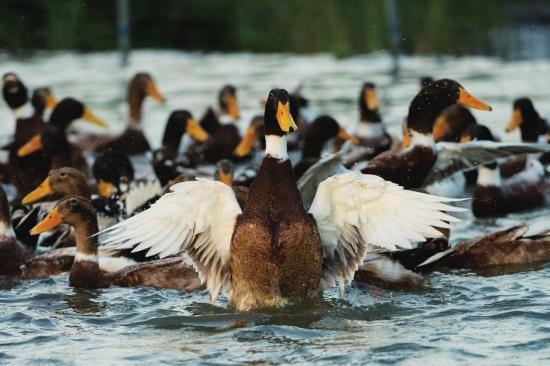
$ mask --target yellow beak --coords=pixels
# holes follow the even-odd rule
[[[112,183],[103,181],[104,180],[100,180],[97,184],[97,191],[99,195],[100,196],[106,198],[106,197],[110,197],[113,192],[114,188],[114,186]]]
[[[25,205],[33,203],[39,200],[44,197],[51,195],[53,193],[51,187],[50,183],[50,179],[48,176],[38,187],[24,197],[21,203]]]
[[[186,132],[187,133],[196,140],[200,142],[203,142],[207,140],[209,136],[207,132],[203,130],[199,123],[192,119],[188,119],[187,121]]]
[[[509,133],[515,130],[522,124],[523,120],[521,112],[519,109],[514,109],[511,116],[510,120],[505,130],[508,134]]]
[[[472,137],[470,135],[466,134],[461,136],[460,143],[467,143],[471,141],[472,141]]]
[[[463,88],[459,88],[459,95],[458,102],[456,103],[476,109],[488,111],[491,111],[492,109],[489,105],[479,100],[473,96]]]
[[[433,137],[436,142],[440,141],[440,140],[451,132],[447,122],[444,117],[440,116],[439,116],[434,124],[432,133]]]
[[[235,155],[239,157],[243,157],[249,155],[256,142],[256,132],[254,127],[248,127],[241,141],[236,148],[233,153]]]
[[[409,129],[405,126],[403,129],[403,137],[401,145],[402,145],[402,148],[408,148],[410,145],[410,133]]]
[[[84,113],[82,117],[85,120],[93,124],[106,128],[107,124],[101,119],[94,114],[89,107],[85,107]]]
[[[22,157],[27,156],[33,153],[42,149],[43,147],[41,136],[42,135],[35,135],[17,151],[17,155],[18,157]]]
[[[57,208],[55,208],[49,212],[45,219],[32,228],[30,232],[31,235],[36,235],[52,229],[61,224],[62,220]]]
[[[232,186],[232,178],[231,174],[226,174],[222,172],[220,172],[219,175],[219,181],[229,186]]]
[[[276,118],[282,131],[287,132],[296,131],[297,127],[290,112],[290,103],[288,102],[285,104],[278,102],[276,114]]]
[[[238,120],[240,117],[240,113],[237,99],[235,96],[231,95],[225,98],[225,102],[227,107],[227,112],[234,120]]]
[[[50,94],[48,95],[47,95],[45,99],[46,107],[46,108],[51,109],[52,109],[57,105],[57,101],[54,95]]]
[[[155,100],[160,103],[164,103],[166,99],[165,98],[160,92],[152,81],[148,81],[147,83],[146,90],[146,95],[151,97]]]
[[[354,145],[358,144],[359,143],[358,139],[351,135],[347,133],[347,131],[343,128],[341,127],[339,130],[338,134],[338,138],[348,141],[349,141]]]
[[[369,110],[374,110],[378,109],[379,103],[377,94],[376,90],[372,89],[366,89],[364,95],[364,100],[366,105]]]

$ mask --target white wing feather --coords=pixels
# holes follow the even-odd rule
[[[222,286],[230,291],[230,278],[228,269],[231,238],[237,217],[242,213],[232,189],[223,183],[200,178],[195,181],[179,183],[171,187],[171,192],[165,194],[148,209],[101,232],[102,244],[117,249],[131,249],[138,251],[148,249],[147,256],[159,255],[159,258],[186,253],[190,256],[202,282],[206,285],[214,302]]]
[[[315,218],[324,249],[324,261],[323,286],[333,286],[337,280],[342,288],[344,281],[351,281],[367,250],[369,244],[389,249],[398,247],[411,248],[411,241],[420,241],[442,235],[433,227],[448,228],[450,222],[456,222],[460,220],[442,211],[464,211],[464,209],[451,206],[444,202],[458,201],[404,189],[398,185],[373,175],[361,174],[357,172],[349,172],[328,178],[320,184],[309,212]]]

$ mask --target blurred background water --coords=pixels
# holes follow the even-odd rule
[[[493,106],[493,113],[473,111],[480,122],[491,127],[504,141],[519,141],[519,135],[503,133],[516,97],[529,95],[543,116],[550,117],[550,82],[549,1],[452,1],[440,0],[396,1],[399,41],[399,77],[395,79],[386,1],[193,1],[129,1],[132,48],[127,67],[121,67],[117,48],[116,3],[111,1],[53,1],[7,0],[0,3],[0,73],[15,71],[30,88],[49,85],[58,98],[72,96],[81,99],[109,124],[110,133],[120,131],[126,123],[125,87],[134,71],[150,71],[168,100],[164,106],[146,100],[143,126],[153,145],[158,146],[168,113],[177,108],[188,109],[198,118],[216,99],[219,88],[226,83],[236,84],[243,117],[239,125],[244,128],[252,116],[263,113],[260,101],[275,86],[291,89],[303,84],[303,94],[311,99],[313,112],[330,114],[352,130],[358,118],[357,103],[359,88],[364,81],[374,81],[379,87],[382,115],[391,132],[397,135],[421,76],[448,77],[460,81],[470,92]],[[316,300],[282,309],[245,313],[227,310],[225,297],[212,306],[205,291],[190,294],[142,288],[83,291],[70,288],[66,277],[20,282],[0,277],[0,364],[100,364],[109,365],[202,363],[209,364],[274,364],[283,363],[366,364],[548,364],[550,360],[550,265],[498,267],[479,273],[457,271],[431,274],[425,288],[416,292],[389,291],[354,284],[343,298],[333,289]],[[475,220],[467,213],[451,233],[453,242],[518,223],[548,219],[550,210],[543,209],[496,219]],[[4,103],[0,107],[0,137],[5,139],[13,130],[13,116]],[[98,131],[79,122],[75,129]]]

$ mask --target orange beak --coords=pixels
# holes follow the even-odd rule
[[[472,141],[472,137],[469,135],[466,134],[461,136],[460,143],[467,143],[471,141]]]
[[[366,89],[364,95],[364,100],[366,105],[369,110],[374,110],[378,109],[379,105],[379,103],[377,93],[375,89]]]
[[[491,111],[492,109],[489,105],[479,100],[473,96],[463,88],[459,88],[459,97],[457,103],[466,106],[476,109],[488,111]]]
[[[340,127],[337,137],[343,140],[350,141],[353,145],[357,145],[359,143],[358,139],[348,133],[347,132],[344,128]]]
[[[234,120],[238,120],[240,117],[240,112],[237,99],[234,95],[229,95],[224,100],[227,107],[227,112]]]
[[[31,235],[36,235],[52,229],[61,224],[62,220],[57,208],[55,208],[49,212],[45,219],[32,228],[30,232]]]
[[[46,108],[51,109],[52,109],[57,105],[57,101],[54,95],[50,94],[45,97]]]
[[[207,132],[203,130],[199,123],[192,119],[188,119],[187,122],[186,129],[186,133],[187,133],[196,140],[200,142],[203,142],[207,140],[209,136]]]
[[[166,99],[165,98],[159,91],[156,86],[152,81],[148,81],[147,83],[146,90],[146,95],[151,97],[155,100],[160,103],[164,103]]]
[[[239,157],[243,157],[249,155],[256,142],[256,132],[254,127],[248,127],[241,141],[236,148],[233,153],[235,155]]]
[[[523,118],[520,110],[518,109],[514,109],[511,116],[510,120],[507,126],[506,127],[505,132],[509,133],[515,130],[522,124],[523,120]]]
[[[402,144],[402,148],[408,148],[410,145],[410,134],[409,130],[405,125],[403,128],[403,135]]]
[[[444,117],[440,116],[436,119],[436,121],[434,125],[432,134],[435,141],[437,142],[439,141],[446,136],[451,132],[449,127]]]
[[[101,119],[94,114],[89,107],[85,107],[83,116],[81,117],[86,121],[101,127],[106,128],[108,125]]]
[[[51,187],[50,183],[50,179],[48,176],[37,188],[25,196],[22,201],[22,204],[25,205],[33,203],[39,200],[44,197],[51,195],[53,193]]]
[[[114,186],[112,183],[103,181],[104,180],[101,180],[96,184],[98,195],[105,198],[110,197],[113,192],[114,188]]]
[[[33,153],[42,149],[43,147],[41,136],[42,135],[35,135],[17,151],[17,155],[18,157],[22,157],[27,156]]]
[[[290,101],[285,104],[278,102],[276,114],[276,118],[282,131],[287,132],[296,131],[298,127],[296,125],[290,112]]]

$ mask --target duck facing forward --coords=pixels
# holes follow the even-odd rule
[[[322,181],[308,213],[304,208],[287,153],[287,134],[297,128],[290,113],[288,91],[274,88],[269,94],[265,109],[266,152],[255,180],[250,188],[246,205],[241,210],[231,188],[223,183],[201,179],[176,185],[147,210],[102,232],[105,237],[104,244],[119,249],[140,248],[163,257],[185,253],[189,255],[214,301],[222,288],[229,292],[230,304],[238,310],[285,304],[294,299],[318,295],[320,290],[338,283],[342,290],[346,281],[351,281],[366,252],[367,243],[392,249],[397,246],[410,247],[410,240],[423,240],[427,237],[441,235],[434,227],[448,227],[447,221],[457,221],[454,217],[441,212],[461,210],[444,203],[447,199],[405,190],[378,177],[351,172]]]

